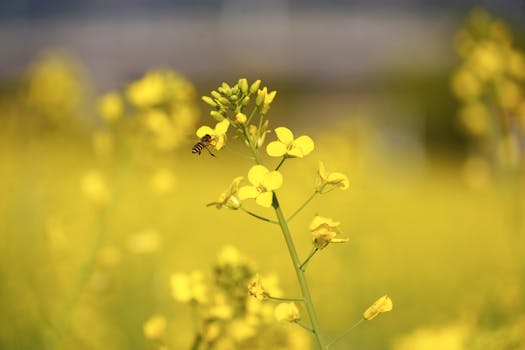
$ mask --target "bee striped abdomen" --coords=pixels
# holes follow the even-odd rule
[[[211,154],[209,155],[215,156],[209,149],[208,147],[212,144],[212,138],[213,137],[208,134],[206,134],[193,146],[192,150],[192,154],[198,153],[200,155],[203,149],[205,149]]]
[[[201,152],[205,147],[205,145],[201,142],[199,142],[195,144],[192,149],[192,153],[194,154],[196,153],[201,154]]]

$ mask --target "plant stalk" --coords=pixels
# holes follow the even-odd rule
[[[277,196],[274,191],[273,196],[273,201],[272,205],[275,211],[291,258],[293,263],[293,266],[297,276],[305,306],[311,323],[312,329],[316,342],[317,348],[322,350],[326,349],[320,330],[319,324],[312,300],[304,271],[300,269],[301,264],[290,232],[285,218],[280,207]]]

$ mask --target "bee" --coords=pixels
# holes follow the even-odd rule
[[[215,155],[210,151],[209,147],[211,144],[213,139],[211,135],[207,134],[206,134],[193,146],[192,151],[193,154],[197,153],[200,155],[202,150],[205,149],[210,153],[210,155],[215,157]]]

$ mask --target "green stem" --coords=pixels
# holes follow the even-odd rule
[[[357,322],[350,328],[346,331],[340,335],[336,337],[327,344],[327,348],[328,348],[335,343],[339,341],[347,335],[355,328],[361,324],[361,323],[366,320],[363,318]]]
[[[66,300],[60,320],[58,322],[55,333],[52,337],[46,348],[51,350],[59,348],[63,340],[65,335],[69,330],[72,317],[83,291],[91,276],[96,265],[97,255],[102,244],[107,230],[108,208],[101,208],[99,215],[98,229],[85,258],[85,259],[79,270],[74,284],[73,289]]]
[[[293,322],[298,325],[304,329],[312,333],[314,333],[314,330],[311,328],[300,322],[301,321],[299,321],[297,320]]]
[[[278,222],[271,220],[267,218],[261,216],[252,212],[241,207],[240,208],[240,209],[249,215],[250,215],[263,221],[275,224],[278,224]]]
[[[284,156],[283,157],[280,162],[275,169],[275,171],[279,170],[279,169],[287,158],[288,157]]]
[[[309,290],[305,274],[300,268],[300,262],[294,243],[285,218],[280,207],[277,196],[274,191],[273,196],[273,201],[272,205],[275,211],[291,258],[293,263],[293,266],[297,276],[305,306],[312,326],[312,331],[315,337],[317,348],[322,350],[326,349],[320,330],[320,327]]]
[[[320,248],[314,247],[307,258],[305,260],[300,266],[299,268],[303,271],[305,271],[306,267],[306,266],[312,257],[316,254],[319,249]]]
[[[314,198],[317,193],[318,195],[318,191],[317,190],[313,192],[307,199],[294,213],[290,215],[286,221],[289,222]]]
[[[250,115],[247,120],[246,124],[249,125],[254,115],[257,110],[258,107],[256,106],[252,109],[252,113],[251,111]]]
[[[268,296],[268,299],[276,301],[282,301],[284,302],[289,301],[287,302],[293,301],[304,302],[304,299],[302,298],[282,298],[278,297]]]

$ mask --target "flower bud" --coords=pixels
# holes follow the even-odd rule
[[[247,117],[244,113],[239,113],[235,116],[235,120],[240,124],[242,124],[246,123]]]
[[[261,83],[261,80],[258,80],[251,84],[249,91],[251,95],[252,94],[256,92],[259,88]]]
[[[289,303],[280,303],[275,309],[275,316],[278,321],[283,321],[292,322],[296,321],[300,319],[300,316],[299,311],[295,303],[291,302]]]
[[[266,97],[267,89],[265,88],[257,91],[257,95],[255,103],[258,106],[260,106],[264,101]]]
[[[212,107],[217,107],[217,103],[211,98],[207,96],[203,96],[202,99],[204,102]]]
[[[212,91],[211,94],[214,97],[212,98],[218,99],[222,96],[219,92],[215,91]]]
[[[246,78],[242,78],[238,80],[238,85],[241,91],[244,95],[248,94],[249,89],[248,82]]]
[[[250,101],[250,97],[249,96],[245,96],[242,101],[241,104],[244,106],[248,105]]]
[[[223,114],[217,111],[211,111],[210,114],[210,116],[214,118],[215,120],[220,121],[224,120],[225,118]]]

